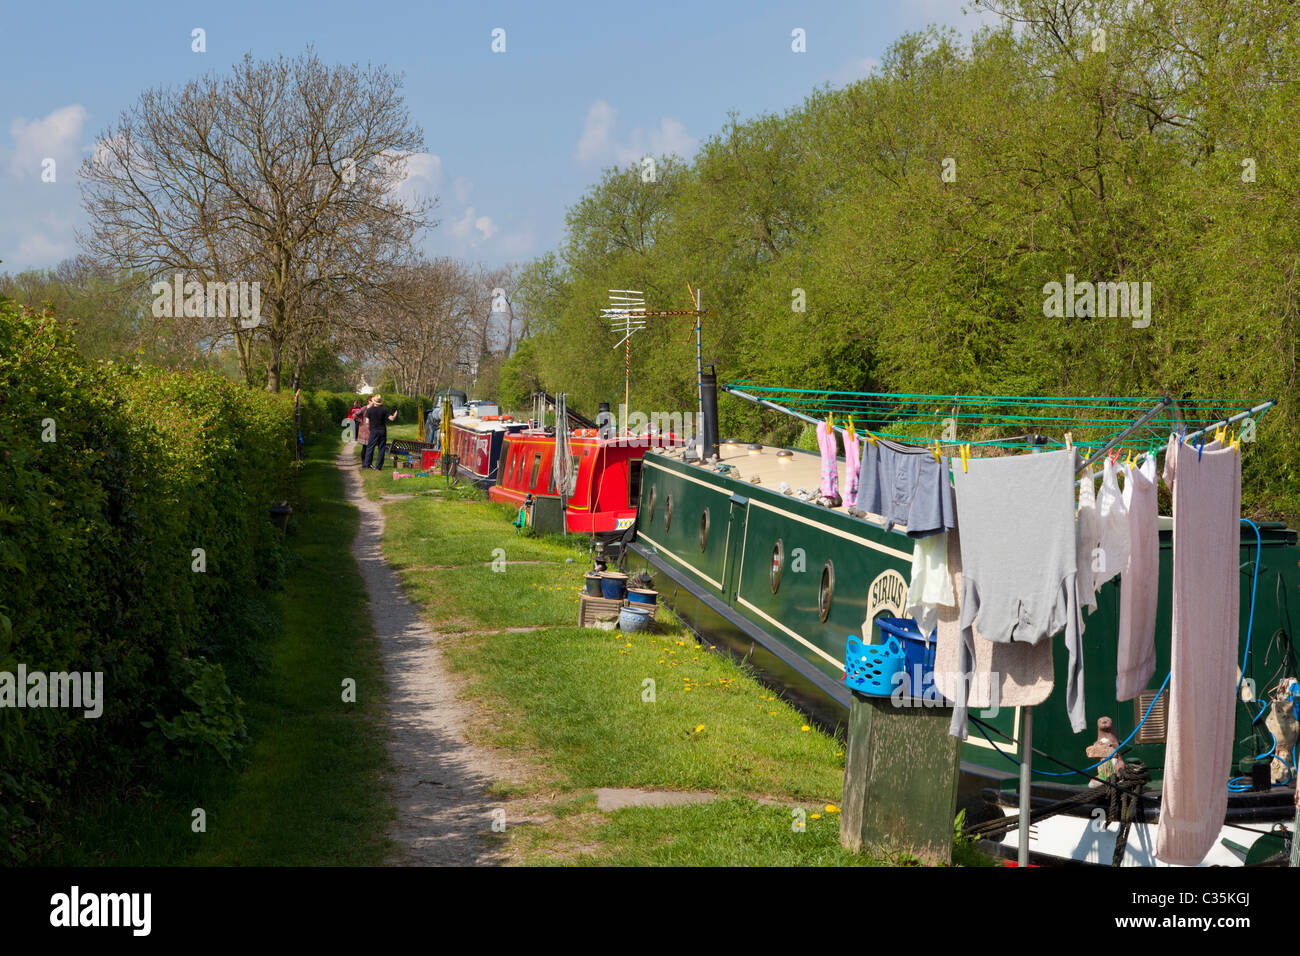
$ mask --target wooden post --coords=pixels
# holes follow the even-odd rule
[[[879,851],[907,854],[929,864],[950,864],[951,858],[960,752],[959,741],[947,733],[952,709],[941,707],[898,707],[891,698],[862,695],[854,692],[850,712],[840,830],[841,844],[852,852]]]

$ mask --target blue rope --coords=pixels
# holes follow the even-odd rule
[[[1172,675],[1172,670],[1166,676],[1159,690],[1153,699],[1142,719],[1126,739],[1122,742],[1107,756],[1080,771],[1054,772],[1035,770],[1035,774],[1044,776],[1065,777],[1086,774],[1110,760],[1131,741],[1146,722],[1160,697],[1168,686]],[[1262,548],[1262,536],[1257,525],[1248,519],[1240,519],[1241,523],[1249,525],[1255,532],[1257,540],[1257,549],[1252,581],[1251,600],[1246,643],[1237,690],[1238,698],[1244,677],[1252,639],[1258,577]],[[975,721],[976,728],[997,752],[1017,766],[1023,762],[1001,750]],[[1248,789],[1236,783],[1245,778],[1238,776],[1229,781],[1228,788],[1235,792]],[[1261,760],[1273,755],[1277,749],[1275,737],[1273,747],[1265,754],[1254,759]],[[1251,722],[1256,723],[1267,708],[1265,707]],[[1293,750],[1293,767],[1297,749],[1300,749],[1300,743]],[[1055,758],[1049,758],[1059,763]]]

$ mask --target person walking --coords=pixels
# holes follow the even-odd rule
[[[376,394],[371,397],[363,415],[369,427],[369,436],[364,448],[362,462],[362,468],[372,467],[371,463],[375,458],[375,451],[378,451],[377,460],[373,466],[375,470],[382,470],[386,447],[386,423],[396,420],[397,414],[396,410],[391,413],[382,403],[382,395]]]

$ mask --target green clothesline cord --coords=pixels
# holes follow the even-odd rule
[[[748,380],[736,380],[725,386],[767,401],[784,403],[790,410],[814,418],[831,413],[846,420],[836,426],[847,428],[848,416],[867,420],[860,428],[856,421],[854,431],[860,435],[868,428],[872,434],[901,443],[928,446],[937,440],[932,436],[901,432],[898,426],[927,425],[948,418],[964,421],[964,425],[1004,429],[1019,426],[1036,434],[1036,424],[1065,430],[1091,432],[1101,437],[1076,436],[1072,444],[1081,449],[1095,449],[1109,445],[1118,434],[1129,429],[1135,416],[1163,400],[1157,396],[1018,396],[917,393],[879,393],[763,386]],[[1155,453],[1165,446],[1169,433],[1176,430],[1197,431],[1255,404],[1253,399],[1219,398],[1177,401],[1159,417],[1127,432],[1121,446],[1132,451]],[[951,448],[958,445],[1012,449],[1042,449],[1043,441],[1026,441],[1024,434],[1011,437],[938,442]],[[1070,413],[1087,412],[1107,409],[1120,417],[1071,417]],[[886,427],[871,428],[875,421]],[[1063,442],[1047,439],[1058,446]],[[1220,409],[1233,410],[1221,415]],[[1249,420],[1256,421],[1263,411]]]

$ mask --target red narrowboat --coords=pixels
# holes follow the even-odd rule
[[[481,419],[473,414],[452,419],[452,453],[458,457],[458,469],[462,477],[481,486],[489,486],[497,480],[498,463],[502,455],[503,441],[508,435],[521,431],[527,427],[527,422],[516,422],[509,416],[493,416]]]
[[[600,438],[597,429],[578,429],[571,433],[570,444],[573,467],[570,486],[566,491],[565,526],[570,533],[613,535],[630,528],[635,520],[640,488],[642,459],[646,452],[682,446],[682,439],[674,435],[628,435]],[[528,494],[535,499],[560,497],[552,475],[556,437],[540,429],[529,429],[504,437],[497,482],[489,490],[489,498],[521,506]]]

